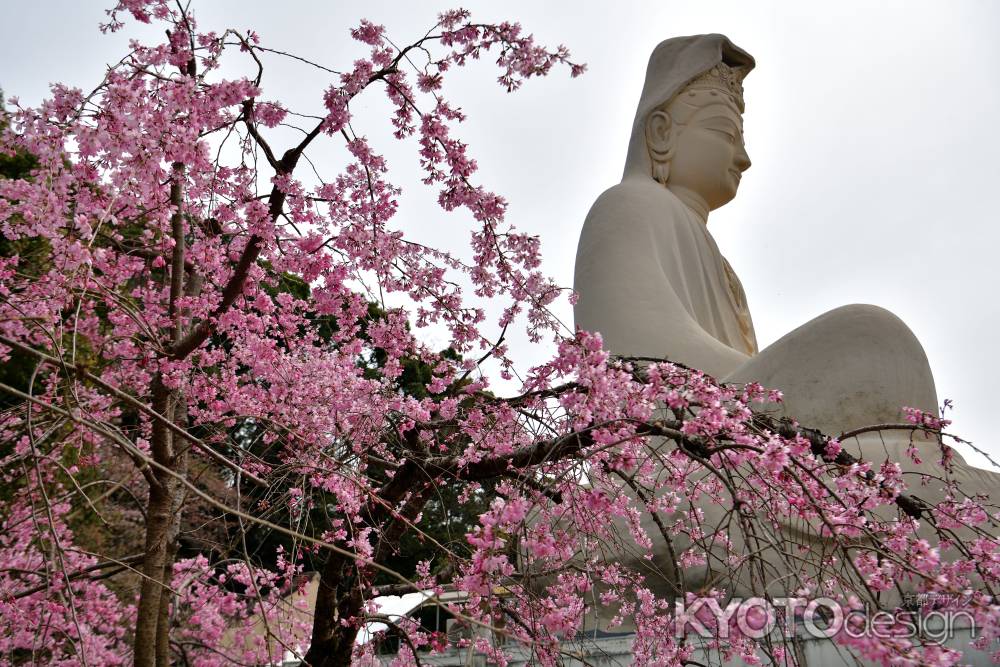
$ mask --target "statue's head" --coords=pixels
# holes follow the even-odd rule
[[[652,178],[676,192],[696,193],[711,210],[722,206],[734,197],[742,174],[751,164],[743,142],[742,113],[744,108],[742,80],[754,65],[752,57],[736,47],[720,34],[669,39],[658,46],[651,57],[643,93],[634,125],[625,175]]]

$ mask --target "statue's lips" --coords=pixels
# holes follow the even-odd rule
[[[738,170],[734,169],[730,169],[729,172],[731,174],[739,181],[741,178],[741,172]]]

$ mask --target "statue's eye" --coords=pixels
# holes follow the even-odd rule
[[[703,128],[723,136],[728,139],[730,143],[734,143],[740,134],[739,127],[728,118],[721,116],[714,116],[703,120],[698,124]]]
[[[717,128],[713,127],[709,127],[708,129],[717,134],[721,135],[727,139],[731,143],[735,143],[736,139],[736,135],[733,131],[726,129]]]

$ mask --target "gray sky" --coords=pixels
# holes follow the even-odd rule
[[[665,37],[721,31],[756,57],[758,66],[745,82],[747,147],[753,162],[735,201],[710,216],[710,230],[745,284],[761,347],[823,312],[846,303],[876,303],[902,316],[923,343],[936,377],[939,397],[955,400],[955,431],[995,455],[1000,455],[993,382],[1000,368],[994,349],[1000,322],[997,271],[999,238],[996,191],[1000,188],[1000,77],[1000,5],[988,0],[942,2],[867,2],[811,3],[698,0],[647,2],[543,2],[474,0],[463,3],[480,21],[518,20],[545,44],[565,43],[590,71],[574,81],[561,70],[509,96],[493,83],[496,71],[489,60],[452,75],[445,92],[470,115],[460,133],[481,165],[479,181],[510,199],[509,221],[542,238],[546,272],[570,286],[577,235],[595,196],[620,179],[629,131],[650,50]],[[52,80],[90,88],[99,81],[104,65],[118,60],[127,50],[124,35],[103,36],[96,30],[105,2],[60,1],[8,2],[5,13],[19,18],[0,23],[0,87],[27,103],[38,103]],[[290,51],[342,70],[363,53],[347,32],[362,16],[386,25],[396,43],[408,43],[432,25],[437,12],[456,5],[427,2],[267,2],[260,0],[194,0],[202,29],[255,28],[266,46]],[[433,192],[418,184],[414,144],[394,142],[377,114],[385,109],[379,92],[355,108],[357,132],[367,134],[389,159],[396,181],[406,187],[398,224],[420,239],[456,249],[456,231],[468,229],[468,217],[440,213]],[[318,111],[327,76],[274,59],[266,62],[265,93],[303,112]],[[526,365],[541,362],[552,350],[513,340],[514,352]],[[317,159],[327,175],[338,166],[341,152],[331,147]],[[562,305],[565,322],[573,321],[568,306]],[[137,31],[155,40],[161,37],[147,29]]]

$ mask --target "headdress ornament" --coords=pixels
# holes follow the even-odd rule
[[[721,62],[694,79],[684,89],[692,93],[701,90],[708,90],[712,92],[719,92],[731,96],[742,111],[744,107],[743,100],[743,80],[748,71],[741,67],[733,67]]]

